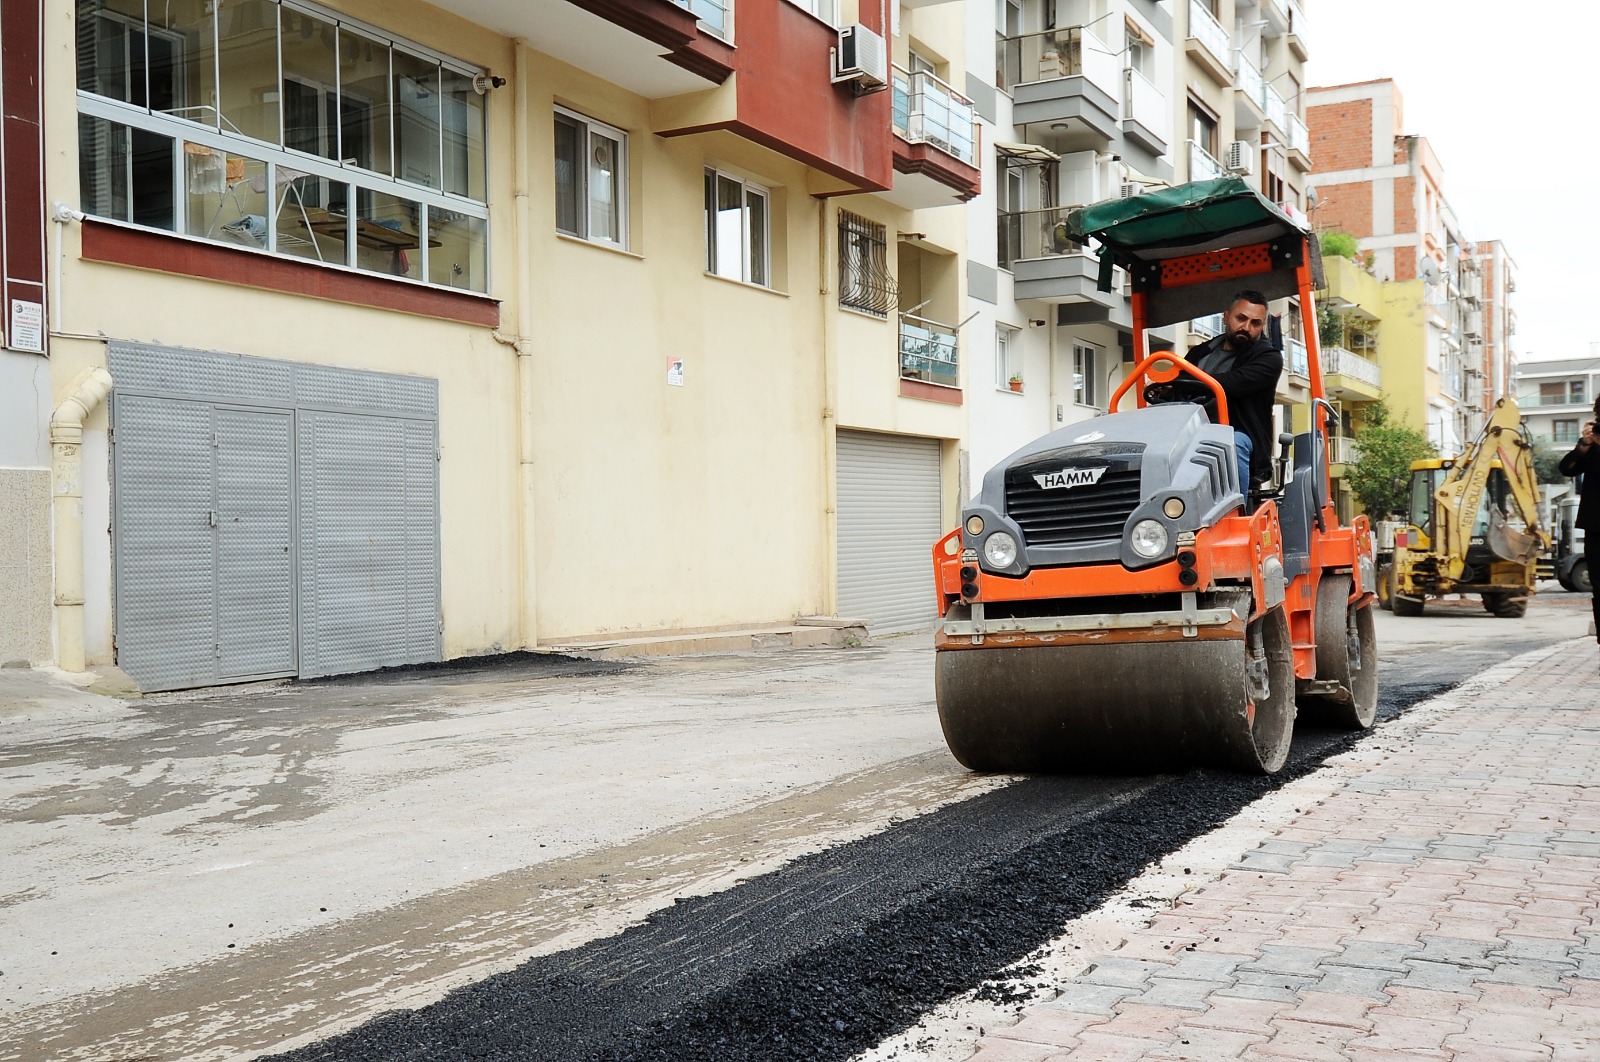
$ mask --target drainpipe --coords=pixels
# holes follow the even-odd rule
[[[49,423],[52,455],[55,591],[58,665],[67,672],[82,672],[86,668],[83,576],[84,558],[81,447],[84,421],[112,390],[114,380],[104,367],[95,367],[78,374],[66,398],[56,408]]]
[[[533,246],[532,213],[530,194],[532,176],[531,135],[533,110],[532,65],[528,42],[519,39],[514,42],[515,102],[513,120],[514,210],[517,238],[517,333],[514,344],[517,357],[518,474],[520,527],[518,620],[522,647],[531,648],[538,644],[536,581],[537,529],[535,502],[537,487],[533,417],[537,392],[532,336]]]
[[[823,397],[822,420],[823,468],[823,553],[821,569],[824,581],[821,596],[823,614],[837,616],[839,612],[837,558],[838,545],[837,522],[837,403],[834,357],[834,335],[835,315],[831,312],[832,272],[833,265],[829,253],[830,248],[829,199],[818,197],[819,237],[819,290]]]

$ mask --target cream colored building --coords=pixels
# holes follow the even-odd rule
[[[927,552],[956,510],[957,456],[965,425],[965,227],[957,205],[978,192],[976,130],[966,96],[961,4],[913,4],[897,10],[781,0],[396,4],[178,0],[157,10],[123,0],[46,5],[40,57],[51,267],[45,359],[7,354],[6,379],[47,378],[32,434],[9,448],[51,468],[52,515],[40,516],[39,474],[4,479],[51,541],[50,603],[26,620],[25,656],[71,669],[116,662],[146,689],[329,673],[640,634],[787,625],[802,617],[862,616],[881,629],[928,620]]]

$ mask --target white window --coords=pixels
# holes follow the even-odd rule
[[[558,231],[583,239],[625,247],[627,243],[627,141],[625,132],[557,107],[555,118],[555,149],[556,219]]]
[[[1019,329],[997,324],[996,337],[995,381],[998,388],[1020,391],[1022,383],[1021,360],[1018,338]]]
[[[1099,408],[1102,400],[1101,389],[1098,379],[1099,352],[1097,347],[1084,344],[1073,344],[1073,400],[1076,405]]]
[[[797,6],[831,25],[837,25],[837,5],[836,0],[789,0]]]
[[[705,173],[705,215],[707,271],[718,276],[764,286],[771,286],[770,255],[770,194],[766,188],[709,168]]]

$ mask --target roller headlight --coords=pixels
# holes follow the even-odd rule
[[[1167,529],[1161,522],[1151,519],[1144,519],[1134,525],[1130,534],[1130,545],[1136,554],[1146,559],[1154,559],[1164,554],[1168,548],[1169,540]]]
[[[1018,554],[1017,543],[1011,535],[1003,531],[997,531],[988,537],[983,546],[984,558],[992,568],[1003,569],[1011,567],[1016,561]]]

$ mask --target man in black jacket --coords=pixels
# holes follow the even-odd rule
[[[1563,457],[1559,464],[1559,472],[1570,477],[1581,477],[1580,502],[1574,525],[1584,530],[1584,557],[1592,583],[1600,569],[1600,438],[1595,433],[1596,421],[1591,421],[1584,424],[1582,435],[1576,447]],[[1596,624],[1597,640],[1600,640],[1600,584],[1593,589],[1592,610]],[[1600,399],[1596,400],[1594,414],[1600,421]]]
[[[1248,496],[1253,486],[1271,478],[1271,445],[1274,436],[1272,414],[1276,387],[1284,366],[1282,352],[1266,335],[1267,300],[1260,292],[1245,289],[1234,296],[1224,314],[1224,332],[1189,351],[1188,360],[1216,380],[1226,396],[1230,423],[1234,430],[1239,459],[1241,490]],[[1210,390],[1195,380],[1181,378],[1171,386],[1151,388],[1147,395],[1155,401],[1210,396]],[[1213,422],[1219,418],[1214,398],[1207,398],[1204,404]]]

